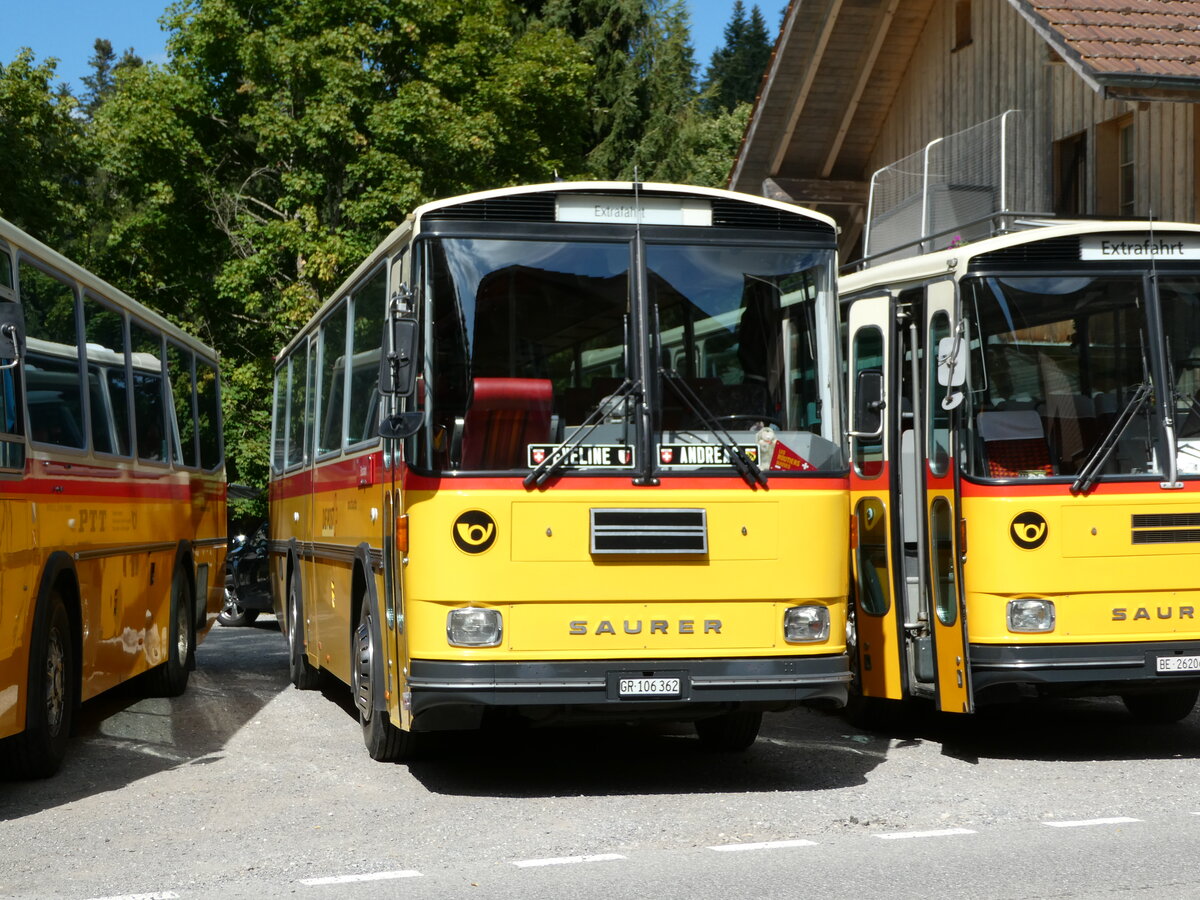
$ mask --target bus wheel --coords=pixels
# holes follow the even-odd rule
[[[1122,696],[1122,700],[1130,713],[1140,721],[1153,724],[1170,724],[1186,718],[1192,711],[1200,694],[1200,688],[1174,688],[1148,693],[1137,693]]]
[[[298,583],[298,574],[294,573],[289,583],[287,622],[287,637],[289,648],[289,674],[291,683],[299,690],[315,690],[319,683],[319,670],[309,663],[304,645],[302,611]]]
[[[42,778],[51,776],[58,770],[65,756],[73,721],[76,675],[75,646],[65,605],[57,591],[51,591],[44,609],[40,610],[35,623],[31,647],[26,728],[9,743],[9,769],[17,778]]]
[[[739,711],[695,721],[695,728],[701,744],[707,749],[718,751],[740,751],[746,749],[755,742],[760,728],[762,717],[761,711]]]
[[[153,669],[150,676],[150,689],[154,695],[166,697],[180,696],[185,692],[189,677],[189,665],[191,656],[194,651],[194,636],[189,613],[191,609],[186,573],[182,566],[177,566],[172,580],[165,662]]]
[[[393,726],[387,711],[373,708],[376,688],[374,658],[381,649],[375,645],[375,632],[372,622],[373,612],[369,599],[364,597],[361,604],[359,622],[354,634],[354,656],[352,672],[352,690],[363,733],[364,742],[372,759],[382,761],[407,761],[415,755],[417,736]]]

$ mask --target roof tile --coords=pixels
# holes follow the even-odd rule
[[[1023,5],[1080,58],[1082,63],[1097,74],[1200,77],[1200,0],[1023,0]]]

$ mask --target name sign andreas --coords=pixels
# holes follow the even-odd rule
[[[1080,259],[1089,261],[1132,259],[1192,260],[1200,259],[1200,235],[1156,237],[1152,238],[1139,235],[1123,236],[1097,236],[1081,237]]]

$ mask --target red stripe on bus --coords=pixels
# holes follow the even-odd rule
[[[316,493],[378,485],[384,478],[381,458],[377,460],[373,481],[368,485],[362,484],[359,462],[367,457],[357,457],[349,467],[345,461],[291,474],[273,481],[269,489],[269,499],[276,501]],[[522,482],[524,475],[502,476],[424,476],[406,469],[402,474],[402,484],[405,490],[427,491],[446,490],[509,490],[534,495],[539,490],[525,488]],[[666,476],[651,490],[690,491],[706,490],[745,491],[750,489],[741,477],[686,477]],[[568,491],[627,490],[633,487],[630,474],[608,476],[565,477],[553,481],[550,491]],[[848,480],[843,477],[769,478],[768,490],[805,491],[835,491],[848,489]]]
[[[1027,483],[985,484],[974,483],[963,479],[961,491],[963,497],[1000,497],[1005,496],[1026,497],[1071,496],[1071,482],[1046,483],[1043,479],[1034,479]],[[1183,482],[1183,488],[1164,492],[1158,482],[1144,481],[1138,482],[1102,480],[1086,496],[1112,496],[1151,495],[1165,497],[1177,494],[1200,493],[1200,481]]]

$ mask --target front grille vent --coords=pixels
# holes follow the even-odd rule
[[[1080,257],[1080,241],[1078,236],[1067,236],[1043,240],[1036,240],[1016,245],[974,257],[969,264],[969,271],[1020,270],[1052,265],[1078,264]]]
[[[594,555],[619,555],[670,554],[702,555],[708,553],[706,509],[590,509],[591,539],[590,552]]]
[[[769,206],[728,200],[715,197],[712,201],[712,221],[714,226],[734,227],[793,232],[801,231],[816,234],[826,233],[832,238],[832,230],[828,224],[801,213],[799,209],[795,212],[788,211]]]
[[[1153,514],[1135,514],[1131,516],[1133,528],[1162,528],[1185,527],[1200,527],[1200,513],[1157,513]]]
[[[555,195],[551,193],[529,193],[483,199],[439,208],[424,215],[425,221],[469,220],[480,221],[541,222],[555,222]]]
[[[1154,545],[1184,543],[1200,543],[1200,513],[1159,513],[1157,514],[1135,514],[1131,516],[1132,540],[1133,545]]]

